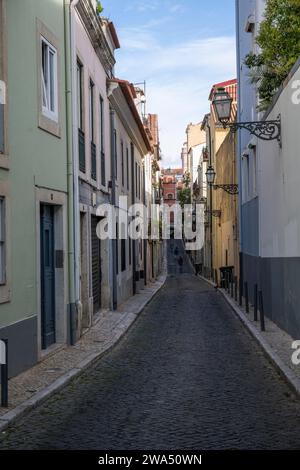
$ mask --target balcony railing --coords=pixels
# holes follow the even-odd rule
[[[86,169],[85,156],[85,136],[83,131],[79,129],[78,128],[79,147],[79,168],[81,172],[85,173]]]
[[[91,143],[91,178],[96,181],[97,180],[97,176],[96,153],[96,146],[92,141]]]

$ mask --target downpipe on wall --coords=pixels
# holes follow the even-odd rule
[[[74,15],[74,9],[79,0],[64,0],[65,47],[65,76],[66,98],[66,124],[67,146],[67,174],[68,196],[68,262],[69,284],[68,326],[68,343],[73,346],[76,342],[77,336],[77,325],[80,318],[82,309],[79,299],[80,276],[79,267],[79,230],[78,167],[77,163],[78,157],[78,149],[77,134],[75,138],[77,122],[77,104],[75,99],[72,100],[72,90],[76,90],[76,70],[75,66],[76,60]]]

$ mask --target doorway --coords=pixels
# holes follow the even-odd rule
[[[41,327],[42,349],[46,349],[56,342],[55,307],[55,272],[54,253],[55,249],[54,228],[54,206],[42,204],[40,208],[41,232],[41,251]]]
[[[100,219],[98,217],[91,215],[91,240],[92,262],[92,287],[93,303],[93,307],[94,313],[100,310],[101,306],[101,248],[100,241],[97,235],[96,231],[97,225]]]

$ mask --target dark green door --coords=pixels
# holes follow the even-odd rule
[[[46,349],[56,341],[55,334],[55,277],[54,254],[54,207],[49,205],[41,205],[41,288],[41,320],[42,348]]]
[[[91,237],[92,259],[92,287],[94,310],[95,314],[101,307],[101,258],[100,241],[97,235],[96,231],[97,225],[100,219],[94,216],[91,216]]]

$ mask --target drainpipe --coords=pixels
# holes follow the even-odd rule
[[[213,203],[212,198],[212,185],[210,184],[209,192],[210,196],[210,265],[211,277],[213,280],[213,220],[212,209],[213,211],[212,205]],[[211,128],[209,122],[207,125],[209,133],[209,164],[211,167],[212,163],[212,149]]]
[[[134,147],[132,142],[131,144],[131,187],[132,205],[136,204],[135,203],[135,162]],[[133,270],[132,274],[133,290],[133,295],[137,294],[136,293],[136,240],[131,240],[132,246],[132,270]]]
[[[243,203],[242,198],[243,192],[242,183],[241,152],[241,130],[239,130],[237,134],[237,140],[236,144],[237,150],[237,157],[236,162],[237,172],[239,180],[239,191],[240,195],[239,200],[239,269],[240,285],[243,286],[243,223],[242,219],[243,215],[242,210],[242,205]],[[240,123],[240,105],[241,101],[240,84],[240,78],[241,74],[240,69],[240,59],[241,55],[240,46],[240,33],[239,29],[240,21],[240,7],[239,0],[236,0],[236,9],[237,39],[237,71],[238,85],[237,89],[238,97],[237,120]]]
[[[73,130],[73,169],[74,185],[73,183],[74,191],[74,231],[75,253],[75,296],[77,311],[82,312],[82,305],[80,299],[80,265],[81,267],[80,258],[80,222],[79,199],[79,155],[78,132],[78,118],[77,101],[74,93],[74,99],[72,100]],[[75,29],[75,8],[79,1],[80,0],[74,0],[71,2],[70,13],[70,23],[71,45],[71,50],[72,72],[71,78],[72,82],[72,90],[76,91],[77,84],[76,67],[77,59]]]
[[[146,286],[147,282],[147,248],[148,240],[146,236],[146,234],[144,234],[144,279],[144,283]],[[143,165],[143,202],[145,208],[146,206],[146,199],[145,174],[145,165]],[[147,219],[146,230],[148,230],[148,221]],[[148,214],[148,207],[146,213]],[[145,158],[144,161],[145,163]]]
[[[65,33],[64,37],[65,43],[65,77],[66,99],[66,128],[67,150],[67,172],[68,202],[68,259],[69,293],[68,320],[68,327],[69,331],[68,338],[68,343],[73,346],[76,341],[76,325],[77,309],[76,302],[78,298],[78,292],[76,292],[76,284],[75,280],[78,266],[76,268],[76,250],[75,246],[76,222],[76,213],[78,207],[75,200],[75,187],[79,184],[74,184],[75,180],[73,161],[73,155],[76,154],[74,146],[73,125],[72,116],[75,120],[77,115],[74,111],[75,100],[72,101],[72,95],[73,83],[72,70],[74,46],[74,42],[72,36],[73,28],[71,27],[72,21],[72,10],[78,1],[76,0],[71,4],[70,0],[64,0],[64,19]]]

